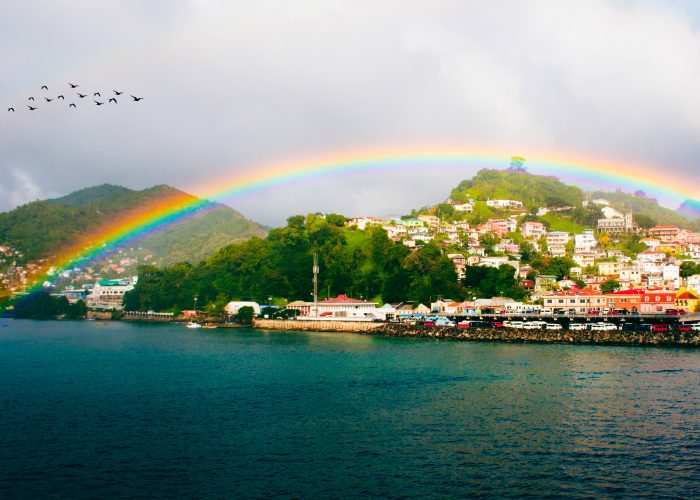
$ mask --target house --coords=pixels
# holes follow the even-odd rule
[[[457,204],[453,205],[454,210],[459,212],[468,213],[473,213],[474,211],[474,207],[473,203],[466,203],[462,204]]]
[[[657,239],[653,238],[644,238],[640,240],[640,243],[644,244],[647,248],[648,250],[652,250],[659,246],[661,242]]]
[[[671,242],[677,239],[680,229],[679,227],[670,225],[664,225],[662,226],[657,226],[653,227],[648,230],[648,235],[649,237],[658,239],[662,242]]]
[[[499,209],[523,209],[523,203],[519,201],[511,200],[496,199],[494,200],[487,200],[487,206]]]
[[[640,289],[636,289],[632,289],[620,290],[607,294],[608,300],[608,307],[611,309],[623,309],[632,312],[639,312],[641,309],[641,304],[645,291]]]
[[[623,234],[633,232],[637,230],[637,227],[634,223],[632,213],[627,213],[620,217],[617,216],[602,218],[597,220],[597,228],[600,233],[613,234]]]
[[[440,220],[437,216],[431,215],[419,215],[418,218],[421,221],[427,224],[428,226],[433,227],[438,226],[440,222]]]
[[[364,230],[368,227],[372,225],[381,225],[382,221],[374,217],[358,217],[354,218],[346,219],[346,227],[356,227],[360,230]]]
[[[506,235],[509,231],[511,227],[507,219],[489,219],[486,223],[482,225],[483,232],[496,234],[497,236],[502,237]]]
[[[575,252],[572,257],[572,260],[577,263],[581,267],[586,267],[595,265],[596,256],[595,253],[589,251],[587,252]]]
[[[593,230],[584,230],[582,234],[575,234],[574,238],[575,242],[574,241],[575,252],[589,252],[597,246],[597,241],[593,232]]]
[[[641,305],[641,314],[663,314],[668,309],[675,308],[676,290],[650,290],[645,292]]]
[[[617,261],[613,262],[599,262],[598,264],[599,274],[602,276],[612,276],[619,277],[622,265],[623,264]]]
[[[291,310],[295,310],[299,312],[298,316],[310,316],[312,308],[314,304],[313,302],[301,301],[294,301],[287,304],[286,309]]]
[[[331,298],[318,302],[318,317],[323,317],[335,319],[358,319],[377,318],[377,303],[348,297],[340,293],[337,297]],[[311,313],[313,316],[313,307]]]
[[[522,236],[527,239],[530,238],[538,240],[546,233],[544,224],[537,222],[527,221],[522,224],[521,231]]]
[[[535,279],[535,291],[541,292],[542,291],[551,291],[556,287],[557,277],[552,275],[538,275]]]
[[[570,240],[570,235],[568,232],[558,231],[554,231],[546,233],[546,240],[547,244],[551,251],[551,246],[565,246]]]
[[[542,297],[543,303],[542,307],[544,311],[552,312],[556,309],[563,309],[567,311],[574,309],[576,313],[585,314],[592,310],[601,310],[607,307],[607,299],[605,295],[599,292],[586,288],[582,289],[576,288],[572,288],[568,290],[556,292]]]
[[[430,308],[431,312],[446,312],[447,309],[455,303],[452,299],[439,299],[433,303],[432,301]]]
[[[691,289],[682,288],[678,290],[675,301],[675,309],[682,309],[689,313],[693,313],[698,311],[698,307],[700,299],[698,293]]]

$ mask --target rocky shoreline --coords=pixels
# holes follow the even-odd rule
[[[463,329],[455,327],[436,327],[417,325],[393,324],[385,324],[375,329],[357,333],[365,335],[389,337],[417,338],[454,341],[468,341],[522,343],[544,343],[601,345],[640,346],[695,347],[700,347],[700,332],[637,332],[615,331],[583,331],[530,330],[503,328],[483,328]]]

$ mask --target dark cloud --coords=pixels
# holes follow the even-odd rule
[[[77,1],[23,2],[4,6],[0,26],[0,100],[19,111],[0,118],[0,208],[98,183],[109,182],[140,188],[164,182],[186,190],[266,164],[341,150],[370,149],[383,146],[439,143],[489,147],[518,154],[541,149],[649,164],[699,180],[697,164],[700,130],[700,36],[697,10],[692,2],[527,2],[391,1],[387,2],[167,1]],[[457,182],[480,167],[476,164],[456,170],[415,169],[312,181],[228,201],[250,217],[268,224],[280,224],[288,214],[320,210],[350,214],[397,213],[443,198]],[[68,94],[67,81],[77,81],[82,89],[110,94],[113,88],[146,97],[138,104],[121,96],[118,103],[98,107],[71,94],[77,110],[54,101],[29,114],[24,107],[27,95],[41,96],[40,85]]]

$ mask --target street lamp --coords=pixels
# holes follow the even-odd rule
[[[194,309],[196,315],[196,310],[197,310],[196,306],[198,298],[197,296],[194,296],[193,300],[194,302]]]

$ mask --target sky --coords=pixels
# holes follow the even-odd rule
[[[0,105],[0,212],[37,199],[64,195],[77,189],[107,182],[137,189],[164,183],[199,195],[198,186],[213,186],[268,165],[339,152],[443,144],[490,149],[527,157],[531,151],[553,151],[572,157],[593,157],[655,166],[699,184],[700,170],[700,3],[689,0],[486,1],[444,0],[353,1],[79,0],[0,0]],[[444,200],[459,181],[472,176],[482,165],[470,163],[459,169],[417,168],[313,179],[238,198],[221,199],[255,221],[272,226],[283,224],[289,215],[333,211],[350,216],[399,214]],[[106,102],[115,89],[123,92],[116,104]],[[29,112],[27,96],[35,97],[38,110]],[[91,99],[96,90],[105,104],[97,107]],[[84,100],[74,94],[78,89],[90,93]],[[42,101],[63,93],[67,100]],[[675,208],[682,200],[663,200]],[[134,103],[128,93],[145,99]],[[614,184],[583,187],[616,188]],[[67,82],[80,84],[73,91]]]

